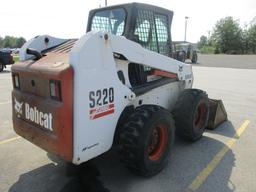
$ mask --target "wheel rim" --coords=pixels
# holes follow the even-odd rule
[[[195,119],[194,124],[197,129],[202,129],[205,123],[206,119],[206,117],[207,107],[205,103],[202,103],[198,106],[197,111],[195,115]]]
[[[147,148],[148,152],[148,155],[150,160],[155,161],[161,158],[162,155],[165,149],[166,145],[168,141],[168,134],[167,127],[164,125],[162,124],[157,126],[153,129],[152,134]]]

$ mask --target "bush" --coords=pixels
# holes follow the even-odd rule
[[[214,54],[215,52],[215,47],[207,45],[204,46],[200,49],[200,53],[205,54]]]
[[[15,63],[19,61],[19,54],[15,54],[14,53],[13,58],[15,62]]]

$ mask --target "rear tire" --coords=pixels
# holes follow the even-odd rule
[[[198,56],[196,52],[193,52],[192,58],[191,62],[194,64],[196,64],[198,59]]]
[[[185,89],[181,94],[177,102],[173,111],[174,118],[176,127],[177,127],[176,133],[183,138],[190,141],[195,141],[201,138],[204,131],[207,125],[209,116],[209,102],[207,94],[203,91],[198,89]]]
[[[135,109],[134,113],[128,117],[126,122],[120,132],[120,136],[119,137],[120,141],[119,152],[121,161],[133,172],[138,175],[147,177],[155,175],[161,171],[165,167],[168,162],[169,153],[174,140],[175,134],[175,127],[173,119],[171,113],[164,109],[158,106],[150,105],[145,105]]]

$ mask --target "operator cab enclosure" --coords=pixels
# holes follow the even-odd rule
[[[162,8],[146,4],[136,3],[129,3],[131,4],[126,4],[111,6],[109,7],[91,10],[89,14],[87,29],[87,32],[92,31],[101,31],[109,33],[120,36],[124,36],[128,39],[138,43],[143,47],[147,49],[161,54],[167,56],[171,57],[172,50],[171,49],[171,25],[173,16],[173,12],[169,10]]]

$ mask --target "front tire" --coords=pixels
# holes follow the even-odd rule
[[[158,106],[150,105],[145,105],[135,109],[135,111],[127,120],[120,132],[120,141],[119,152],[121,161],[133,172],[139,175],[148,177],[155,175],[161,171],[165,167],[168,162],[168,159],[174,139],[175,133],[175,127],[173,119],[171,113],[164,109]]]
[[[176,133],[183,138],[190,141],[195,141],[201,138],[204,131],[207,125],[209,116],[209,102],[208,95],[204,91],[197,89],[185,89],[180,95],[173,111],[174,118],[175,122],[177,128]]]
[[[177,58],[179,59],[176,59],[182,62],[185,62],[186,60],[186,53],[183,51],[179,51],[178,54]]]

